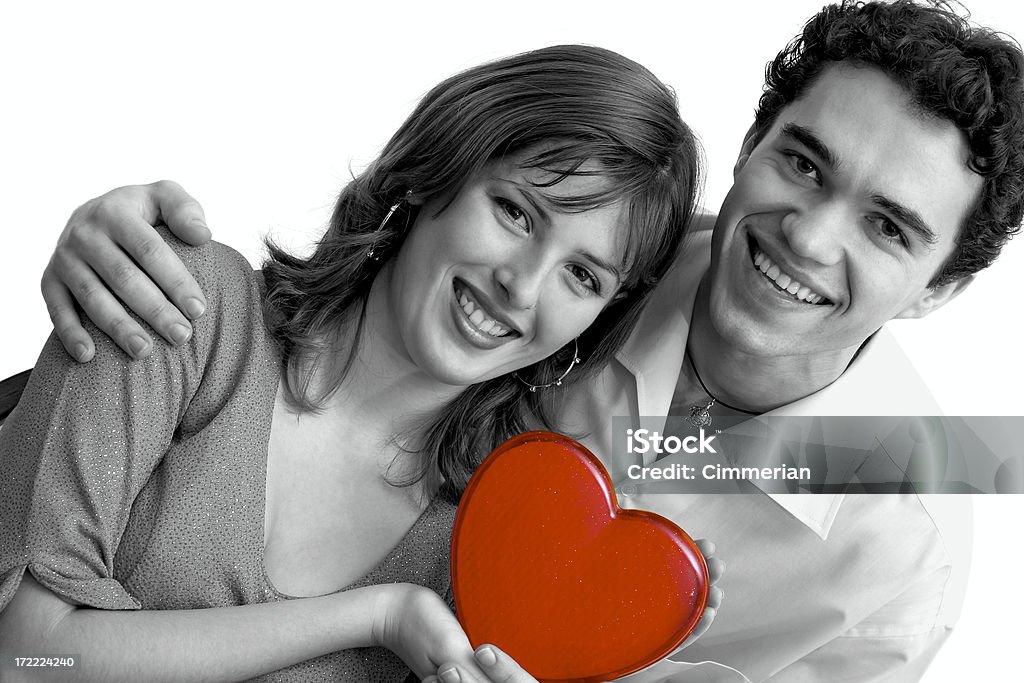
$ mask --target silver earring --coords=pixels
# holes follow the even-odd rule
[[[390,219],[393,215],[401,206],[405,202],[412,196],[412,190],[408,190],[405,195],[394,204],[390,208],[375,232],[375,239],[378,239],[378,235],[382,232]],[[375,262],[380,260],[381,256],[375,253],[378,245],[374,244],[366,253],[366,258]]]
[[[554,381],[543,384],[533,384],[525,380],[517,373],[513,373],[514,377],[523,384],[528,387],[531,392],[535,392],[539,389],[545,389],[554,386],[560,386],[564,380],[576,365],[580,363],[578,341],[578,337],[574,339],[574,350],[573,359],[566,370]]]

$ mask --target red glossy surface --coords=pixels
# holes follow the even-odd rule
[[[609,477],[600,462],[581,445],[566,437],[548,432],[529,432],[505,442],[484,461],[469,484],[458,510],[452,547],[452,572],[458,617],[474,646],[491,642],[506,651],[538,679],[546,681],[606,681],[638,670],[674,651],[696,625],[707,601],[708,577],[705,562],[690,537],[671,522],[652,513],[619,509]]]

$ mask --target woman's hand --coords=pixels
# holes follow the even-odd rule
[[[493,645],[486,644],[480,646],[474,653],[475,663],[487,678],[483,679],[495,683],[536,683],[536,679],[523,669],[509,656]],[[711,586],[707,603],[700,622],[680,648],[685,648],[698,639],[711,625],[721,604],[724,593],[717,585],[725,570],[725,563],[714,557],[715,547],[713,543],[704,539],[695,541],[707,564]],[[437,668],[436,675],[423,679],[423,683],[463,683],[477,680],[472,673],[455,660],[446,660]]]
[[[74,211],[60,237],[40,285],[54,328],[68,353],[81,362],[90,361],[96,351],[92,339],[84,329],[74,304],[76,300],[92,321],[135,359],[149,356],[153,340],[122,306],[121,301],[173,344],[184,343],[192,333],[189,320],[200,317],[207,303],[195,280],[153,226],[165,223],[177,237],[196,246],[211,239],[201,206],[175,182],[161,181],[147,185],[121,187],[87,202]]]
[[[461,626],[447,604],[434,591],[412,584],[392,584],[380,586],[382,597],[378,600],[373,621],[373,643],[386,647],[398,655],[420,679],[436,674],[442,665],[457,667],[463,682],[482,682],[488,680],[474,661],[473,650]]]
[[[509,656],[495,646],[488,644],[483,644],[473,653],[476,662],[486,677],[482,680],[494,683],[538,683],[536,679],[524,670]],[[446,662],[438,668],[437,674],[423,679],[423,683],[464,683],[475,680],[455,662]]]

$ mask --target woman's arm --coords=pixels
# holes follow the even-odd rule
[[[383,587],[374,587],[314,598],[203,610],[133,611],[102,610],[72,606],[25,574],[12,602],[0,614],[0,651],[12,656],[77,655],[76,681],[224,681],[243,680],[340,649],[373,645],[372,625]]]
[[[338,650],[359,647],[384,646],[398,653],[420,678],[433,673],[441,662],[459,661],[468,681],[480,674],[472,659],[472,650],[457,622],[442,600],[426,588],[409,584],[385,584],[317,597],[231,607],[191,610],[165,610],[117,611],[77,607],[56,596],[26,573],[12,601],[0,614],[0,652],[8,657],[76,655],[75,681],[233,681],[247,679]]]

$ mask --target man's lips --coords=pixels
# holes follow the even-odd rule
[[[798,302],[813,305],[832,305],[833,303],[828,297],[801,281],[800,276],[792,274],[773,260],[760,247],[754,238],[750,236],[750,252],[752,265],[780,291],[784,292]]]

